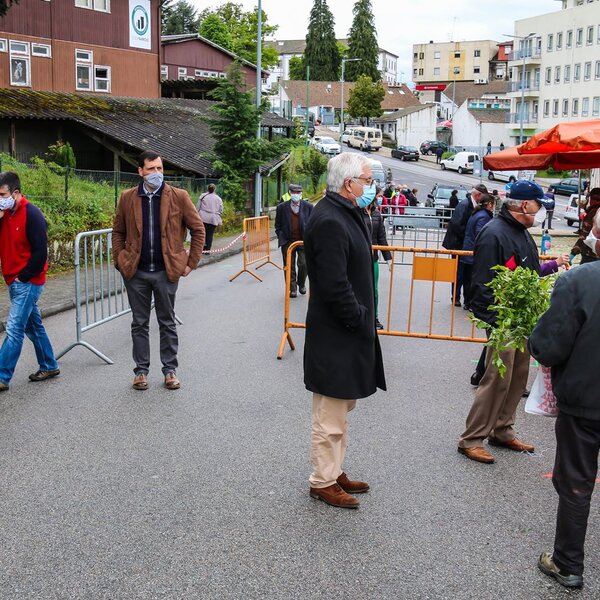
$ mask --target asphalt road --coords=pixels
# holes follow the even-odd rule
[[[496,465],[474,464],[457,453],[456,445],[474,394],[468,382],[480,345],[387,337],[382,339],[389,391],[361,401],[350,418],[350,443],[345,467],[350,476],[367,480],[372,487],[357,511],[338,510],[308,497],[310,398],[302,383],[303,331],[293,331],[297,349],[275,360],[282,329],[283,276],[270,265],[261,270],[263,284],[245,274],[230,284],[227,279],[242,267],[240,256],[201,268],[181,283],[178,298],[181,391],[164,391],[157,362],[157,330],[152,326],[153,361],[148,392],[131,390],[132,366],[128,315],[85,334],[85,338],[116,361],[109,367],[81,347],[61,359],[62,376],[45,383],[26,383],[27,375],[36,368],[31,345],[27,343],[9,392],[0,396],[0,597],[7,600],[53,599],[321,599],[338,598],[414,600],[551,600],[569,595],[535,569],[538,554],[551,548],[557,499],[549,479],[554,453],[553,420],[518,413],[518,435],[536,444],[538,452],[532,456],[495,448]],[[588,530],[586,588],[576,597],[591,600],[600,597],[600,529],[595,498]],[[74,312],[67,312],[45,320],[55,347],[60,350],[74,339]],[[447,289],[439,292],[435,307],[446,324],[450,309]],[[306,296],[292,301],[294,318],[304,318]],[[430,294],[424,283],[412,310],[420,312]],[[406,293],[407,272],[398,272],[396,289]],[[382,272],[381,297],[385,297],[389,274]],[[404,317],[401,303],[394,308],[394,320]]]

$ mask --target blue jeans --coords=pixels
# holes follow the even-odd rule
[[[6,336],[0,350],[0,381],[8,385],[13,375],[22,349],[25,334],[31,340],[34,346],[40,370],[47,371],[58,369],[58,365],[49,339],[42,322],[37,302],[43,290],[43,285],[14,281],[9,287],[9,294],[11,302],[10,310],[6,326]]]

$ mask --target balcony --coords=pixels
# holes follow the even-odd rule
[[[528,64],[537,63],[541,62],[541,49],[537,48],[532,49],[528,49],[516,50],[508,54],[508,62],[515,62],[520,61],[522,62],[524,58],[527,65]]]
[[[538,113],[528,112],[523,112],[523,124],[536,124],[538,121]],[[521,112],[515,113],[508,113],[506,116],[506,123],[515,125],[520,126],[521,120]]]
[[[540,82],[534,82],[526,81],[523,87],[520,81],[514,81],[509,83],[508,92],[522,92],[522,88],[525,93],[532,91],[537,92],[540,90]]]

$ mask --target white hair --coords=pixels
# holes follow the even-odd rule
[[[520,207],[524,201],[525,200],[519,199],[514,199],[506,198],[503,204],[507,206],[508,207]]]
[[[327,177],[327,191],[339,192],[342,188],[346,180],[355,177],[360,177],[365,166],[371,166],[371,161],[366,157],[360,154],[348,152],[345,152],[333,158],[328,162]]]

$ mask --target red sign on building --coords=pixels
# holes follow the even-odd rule
[[[420,84],[422,85],[417,85],[416,84],[415,89],[419,91],[443,91],[447,86],[447,84]]]

